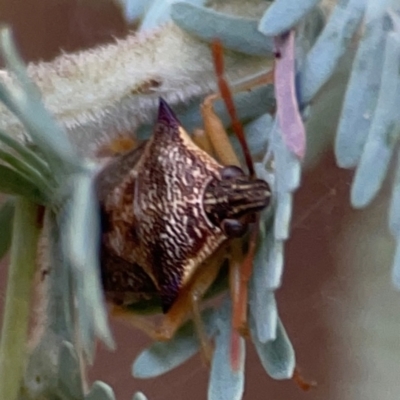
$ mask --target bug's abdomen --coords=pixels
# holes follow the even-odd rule
[[[101,275],[103,286],[107,300],[119,305],[128,306],[143,300],[157,299],[159,301],[158,291],[151,279],[138,264],[132,264],[113,254],[107,249],[104,246],[101,253]]]

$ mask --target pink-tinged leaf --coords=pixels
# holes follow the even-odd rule
[[[295,61],[294,50],[295,32],[292,30],[287,33],[280,36],[275,37],[275,43],[277,54],[275,64],[275,93],[277,104],[277,111],[279,124],[281,129],[284,142],[291,152],[301,159],[305,156],[306,141],[305,130],[298,106],[295,85]]]

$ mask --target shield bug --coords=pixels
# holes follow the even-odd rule
[[[165,316],[160,326],[154,326],[147,320],[130,316],[134,324],[156,339],[169,339],[192,312],[201,336],[201,327],[198,303],[216,278],[222,264],[229,255],[229,245],[243,237],[251,225],[256,227],[250,235],[248,256],[241,254],[241,243],[231,246],[235,254],[231,270],[234,304],[234,327],[243,333],[246,323],[247,289],[256,239],[257,225],[257,214],[269,205],[271,193],[267,183],[255,177],[252,161],[241,127],[235,114],[231,96],[223,76],[222,49],[215,44],[214,56],[221,94],[226,102],[243,148],[249,175],[243,171],[219,120],[213,112],[212,103],[217,96],[209,96],[204,102],[202,108],[205,130],[218,161],[205,150],[210,144],[196,144],[186,132],[168,104],[161,98],[156,126],[150,139],[136,148],[112,159],[97,175],[97,191],[101,209],[102,225],[101,267],[103,284],[107,299],[114,305],[114,313],[124,312],[125,308],[136,303],[153,303],[160,306]],[[203,347],[207,346],[205,338],[201,337]]]
[[[215,257],[220,258],[229,239],[243,237],[255,213],[268,206],[270,195],[268,184],[264,180],[250,178],[236,165],[224,166],[193,143],[166,102],[161,99],[157,121],[152,138],[137,148],[112,160],[97,176],[97,186],[102,215],[102,276],[106,295],[114,304],[127,305],[136,301],[158,297],[164,313],[170,313],[187,288],[195,285],[196,273]]]

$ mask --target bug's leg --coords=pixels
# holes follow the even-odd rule
[[[154,340],[158,340],[158,334],[157,325],[148,319],[148,317],[144,317],[131,312],[122,306],[112,305],[110,312],[111,315],[125,321],[136,328],[140,330]]]
[[[157,340],[167,340],[171,338],[188,317],[192,314],[194,318],[194,322],[198,335],[202,349],[203,356],[207,359],[211,359],[211,352],[208,339],[202,323],[199,307],[199,303],[208,289],[215,280],[226,256],[226,247],[221,247],[207,263],[203,264],[194,275],[186,288],[184,288],[170,309],[164,317],[162,322],[157,331]]]
[[[213,263],[197,275],[192,285],[182,292],[169,311],[165,315],[160,323],[155,323],[147,318],[128,311],[126,308],[114,305],[111,310],[111,315],[122,319],[143,332],[154,340],[161,341],[165,341],[171,339],[176,332],[189,317],[192,316],[200,343],[203,357],[208,364],[211,359],[212,350],[203,325],[200,312],[199,303],[203,296],[207,290],[215,280],[219,271],[219,267]]]
[[[199,306],[201,299],[194,290],[191,297],[191,310],[192,316],[200,346],[202,357],[205,364],[209,366],[212,358],[213,350],[211,343],[204,328],[204,325],[201,316],[201,311]]]
[[[201,106],[201,111],[206,135],[211,143],[212,147],[217,158],[223,165],[235,165],[240,167],[240,162],[233,148],[223,125],[221,121],[214,111],[213,106],[213,102],[219,97],[216,95],[211,95],[206,97]]]
[[[203,150],[213,157],[215,157],[214,151],[209,137],[203,129],[195,129],[192,133],[191,137],[194,143]]]
[[[248,168],[251,174],[253,168],[251,158],[244,135],[242,126],[238,119],[229,87],[223,75],[223,61],[222,46],[214,44],[213,49],[214,62],[219,85],[220,93],[212,94],[206,97],[201,106],[201,111],[204,124],[205,135],[209,139],[204,139],[199,132],[193,132],[193,138],[197,145],[209,153],[215,152],[217,157],[222,164],[240,166],[240,163],[221,121],[214,111],[213,105],[214,101],[222,98],[225,102],[232,121],[232,125],[244,151]],[[273,84],[274,75],[273,70],[253,77],[235,87],[232,91],[237,92],[253,89],[251,88],[264,84]],[[212,146],[213,152],[210,148],[210,141]]]

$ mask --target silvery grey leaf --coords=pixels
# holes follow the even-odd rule
[[[269,184],[270,188],[274,188],[275,176],[273,171],[266,169],[264,163],[259,162],[255,162],[254,165],[257,177],[264,180]],[[267,225],[271,221],[273,217],[274,207],[274,194],[272,191],[272,202],[261,214],[261,222]]]
[[[152,30],[170,21],[171,21],[171,10],[174,4],[174,1],[166,0],[157,0],[152,2],[148,8],[139,28],[139,32],[147,32]],[[205,0],[187,0],[186,3],[190,4],[199,5],[203,5],[205,2]]]
[[[71,197],[71,205],[67,216],[68,220],[68,234],[65,245],[65,252],[68,256],[74,268],[84,271],[88,268],[99,271],[99,248],[100,244],[98,239],[99,235],[99,207],[96,201],[96,197],[94,187],[93,175],[89,169],[84,173],[71,175],[71,186],[72,190]]]
[[[12,234],[13,221],[15,205],[14,202],[14,198],[10,198],[0,205],[0,226],[1,230],[0,241],[0,261],[5,255],[8,251],[10,247]]]
[[[282,241],[288,239],[290,234],[290,225],[292,213],[292,209],[293,197],[292,193],[288,192],[276,192],[276,196],[275,201],[276,201],[274,223],[274,235],[275,239]]]
[[[273,118],[268,114],[262,114],[261,116],[244,125],[245,134],[247,143],[254,160],[258,158],[262,158],[269,149],[268,142],[269,144],[271,128],[273,124]],[[245,161],[242,148],[235,134],[230,136],[232,145],[242,165],[245,165]],[[253,163],[256,170],[256,175],[260,178],[266,180],[272,186],[271,182],[266,177],[268,173],[262,163]]]
[[[219,39],[224,47],[233,50],[246,54],[253,55],[272,55],[273,51],[273,44],[271,39],[266,37],[258,31],[258,20],[254,19],[230,15],[215,11],[210,8],[202,7],[186,2],[177,2],[172,4],[171,9],[171,16],[174,22],[180,27],[190,33],[208,42],[212,42],[215,38]]]
[[[266,278],[267,287],[273,290],[280,287],[282,278],[284,262],[284,241],[280,240],[273,239],[271,250],[268,256],[267,265]]]
[[[339,122],[335,145],[335,152],[338,165],[344,168],[354,167],[359,162],[371,124],[375,110],[378,98],[377,94],[381,85],[381,81],[385,47],[386,33],[384,27],[385,22],[383,17],[366,22],[365,31],[358,47],[353,64],[352,70],[345,97],[341,116]],[[369,62],[372,58],[375,62]]]
[[[307,57],[297,78],[298,84],[298,91],[299,101],[302,106],[310,102],[310,101],[327,81],[333,73],[336,67],[338,62],[347,49],[351,39],[356,31],[362,19],[366,4],[364,0],[349,0],[347,5],[337,4],[326,25]]]
[[[215,337],[215,348],[212,361],[208,391],[208,400],[241,400],[244,389],[244,372],[245,350],[245,342],[243,338],[238,335],[238,350],[237,359],[238,364],[236,372],[232,368],[232,364],[231,351],[232,353],[231,340],[232,334],[231,317],[232,311],[230,306],[230,302],[225,302],[219,313],[219,317],[216,323],[218,328],[218,332]]]
[[[113,347],[113,339],[108,324],[104,296],[100,280],[99,241],[99,212],[94,189],[93,172],[89,170],[85,173],[75,174],[71,180],[72,193],[69,209],[66,213],[66,223],[63,240],[63,250],[68,258],[73,270],[75,283],[77,291],[79,318],[80,323],[84,325],[80,331],[89,351],[92,347],[90,338],[95,334],[109,346]]]
[[[264,14],[259,24],[259,29],[264,35],[271,36],[277,36],[291,29],[315,7],[316,7],[321,0],[303,0],[300,2],[297,0],[275,0]]]
[[[17,53],[9,29],[3,28],[0,32],[0,43],[7,67],[17,77],[20,87],[16,86],[12,88],[0,84],[0,98],[4,103],[20,120],[23,124],[33,140],[43,153],[51,166],[54,173],[64,174],[66,170],[76,170],[79,165],[76,155],[66,135],[46,110],[40,99],[40,95],[37,89],[30,80],[26,72],[25,66]]]
[[[400,57],[400,37],[397,33],[387,34],[381,84],[378,96],[377,104],[364,149],[357,169],[352,187],[351,196],[351,202],[354,207],[363,207],[370,203],[380,188],[384,180],[395,145],[399,130],[398,124],[399,120],[398,104],[400,100],[400,86],[399,79]]]
[[[62,251],[62,246],[60,236],[60,228],[57,222],[57,217],[52,212],[48,212],[48,216],[45,220],[47,231],[52,240],[49,241],[49,260],[50,262],[49,281],[47,313],[47,328],[53,332],[59,337],[72,343],[74,332],[74,325],[73,321],[74,317],[73,294],[71,271]]]
[[[27,400],[49,398],[51,393],[57,392],[58,382],[58,363],[62,340],[56,335],[49,331],[46,331],[37,345],[30,351],[24,375],[23,390],[27,395]]]
[[[161,375],[167,372],[181,364],[187,360],[199,351],[199,343],[196,330],[192,320],[180,328],[171,340],[164,342],[156,342],[149,348],[143,351],[136,359],[132,367],[132,374],[137,378],[150,378]],[[202,312],[202,317],[206,332],[210,338],[215,332],[215,323],[217,316],[217,312],[213,309],[209,309]]]
[[[147,397],[141,392],[136,392],[133,397],[132,400],[147,400]]]
[[[45,177],[50,177],[50,171],[48,166],[45,161],[44,161],[35,153],[29,147],[24,144],[19,143],[19,142],[10,136],[6,134],[0,130],[0,142],[1,142],[12,149],[20,155],[23,160],[33,168],[39,172]]]
[[[267,150],[267,146],[270,140],[271,128],[272,130],[273,119],[270,114],[266,113],[260,116],[249,123],[245,125],[246,140],[247,140],[250,150],[252,154],[256,154],[262,152],[264,155]]]
[[[281,321],[279,319],[277,327],[277,335],[275,340],[262,343],[258,340],[257,335],[253,328],[251,331],[252,339],[261,362],[267,373],[274,379],[290,379],[293,375],[295,364],[295,357],[294,350]]]
[[[95,381],[92,386],[89,393],[84,397],[84,400],[116,400],[116,398],[113,390],[110,386],[103,382],[99,381]]]
[[[43,205],[47,203],[48,199],[46,196],[29,178],[17,171],[4,165],[0,165],[0,192],[7,194],[19,196],[23,196],[35,203],[41,204]]]
[[[266,290],[275,290],[280,287],[283,268],[283,242],[275,239],[275,238],[271,231],[266,232],[265,228],[262,224],[259,234],[259,243],[254,260],[254,267],[257,272],[256,289],[263,288]]]
[[[380,19],[383,17],[387,10],[389,6],[393,4],[397,1],[389,0],[381,0],[377,2],[373,0],[367,0],[366,19],[367,23],[375,19]]]
[[[389,225],[391,232],[395,237],[400,238],[400,150],[398,150],[397,155],[397,169],[393,186],[392,191],[390,208],[389,215]]]
[[[275,297],[274,292],[270,291],[264,291],[264,297],[260,293],[259,296],[260,298],[258,304],[259,308],[254,310],[256,311],[250,315],[250,324],[254,324],[256,329],[258,339],[261,343],[265,343],[272,340],[276,339],[277,326],[278,318],[277,306]],[[263,309],[260,307],[263,305]]]
[[[118,0],[122,7],[126,20],[130,23],[137,21],[144,14],[146,10],[146,8],[152,0]]]
[[[161,25],[166,23],[171,20],[170,11],[171,6],[171,2],[167,0],[158,0],[154,1],[150,0],[147,5],[147,9],[138,29],[139,32],[148,32],[155,29]]]
[[[76,307],[78,311],[77,320],[79,328],[79,336],[80,342],[85,353],[85,357],[87,361],[90,365],[94,363],[94,359],[96,344],[95,319],[96,317],[90,303],[85,295],[85,291],[91,290],[84,285],[77,284],[76,295],[77,307]],[[76,278],[80,279],[84,279],[84,275],[80,274]]]
[[[83,387],[79,362],[75,350],[72,344],[64,340],[61,345],[58,363],[58,383],[57,387],[59,394],[64,399],[83,399]]]
[[[10,152],[0,149],[0,160],[5,164],[11,167],[11,168],[27,178],[30,181],[45,195],[50,198],[53,194],[53,190],[48,181],[42,174],[29,164],[22,159],[16,156]]]
[[[259,255],[260,251],[258,250],[255,257],[254,262],[253,272],[250,283],[249,297],[250,311],[250,324],[253,324],[259,341],[263,343],[276,338],[276,333],[278,316],[275,297],[273,291],[270,290],[266,284],[267,279],[267,275],[266,271],[268,267],[266,264],[266,254]],[[271,242],[268,246],[264,245],[267,241],[266,237],[259,232],[259,246],[266,248],[271,248]],[[260,258],[264,256],[265,259],[261,261]]]
[[[301,67],[304,60],[307,54],[315,43],[323,29],[326,23],[326,13],[323,12],[322,7],[317,6],[312,9],[308,14],[306,18],[302,21],[294,28],[296,31],[295,43],[296,65],[297,72]]]
[[[395,286],[399,291],[400,289],[400,238],[396,236],[397,241],[396,245],[396,249],[394,258],[392,274],[392,281]]]

